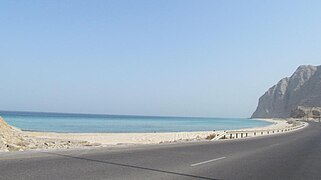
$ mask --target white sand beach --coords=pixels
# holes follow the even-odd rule
[[[100,144],[103,146],[122,144],[154,144],[161,143],[182,141],[203,140],[207,138],[208,136],[213,134],[218,135],[224,132],[222,131],[201,131],[199,132],[180,132],[158,133],[61,133],[39,132],[24,132],[27,136],[31,137],[55,139],[61,139],[80,140],[87,141],[91,143],[95,143]],[[282,120],[264,119],[266,121],[272,122],[273,124],[267,126],[254,128],[236,130],[239,131],[255,131],[277,129],[283,129],[294,126],[292,124],[288,124],[286,120]]]
[[[0,129],[1,127],[0,136],[2,134],[0,141],[0,151],[20,151],[34,149],[64,149],[71,148],[94,147],[102,147],[118,145],[150,144],[181,142],[192,141],[198,141],[220,137],[224,134],[231,132],[231,133],[240,132],[254,132],[259,131],[280,130],[279,132],[286,133],[281,130],[293,127],[300,125],[300,128],[303,128],[302,124],[303,122],[292,124],[294,123],[289,124],[287,120],[263,119],[267,121],[274,123],[267,126],[254,128],[224,131],[212,131],[190,132],[180,132],[158,133],[64,133],[42,132],[38,132],[22,131],[7,124],[4,120],[0,118],[1,124]],[[260,136],[269,134],[266,133],[258,133]],[[247,136],[251,138],[251,135]]]

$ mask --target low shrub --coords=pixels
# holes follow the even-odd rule
[[[215,138],[216,136],[216,134],[211,134],[206,137],[207,140],[211,140]]]

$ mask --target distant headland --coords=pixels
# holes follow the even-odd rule
[[[260,97],[257,109],[253,114],[251,118],[300,118],[313,119],[311,118],[319,119],[321,112],[321,66],[303,65],[299,66],[292,76],[281,79],[278,83],[269,89],[264,95]]]

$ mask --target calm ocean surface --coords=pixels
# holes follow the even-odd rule
[[[59,132],[76,132],[85,133],[108,132],[120,133],[127,132],[180,132],[201,131],[224,130],[246,128],[248,128],[268,125],[272,123],[251,119],[223,118],[200,118],[178,117],[158,117],[136,116],[108,115],[69,114],[51,113],[13,112],[0,112],[0,114],[9,124],[24,130]]]

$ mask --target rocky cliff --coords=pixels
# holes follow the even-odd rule
[[[268,90],[262,97],[260,97],[258,106],[255,112],[253,113],[252,118],[288,118],[300,107],[321,107],[321,66],[304,65],[297,68],[297,69],[291,77],[287,77],[281,80],[275,85]]]

